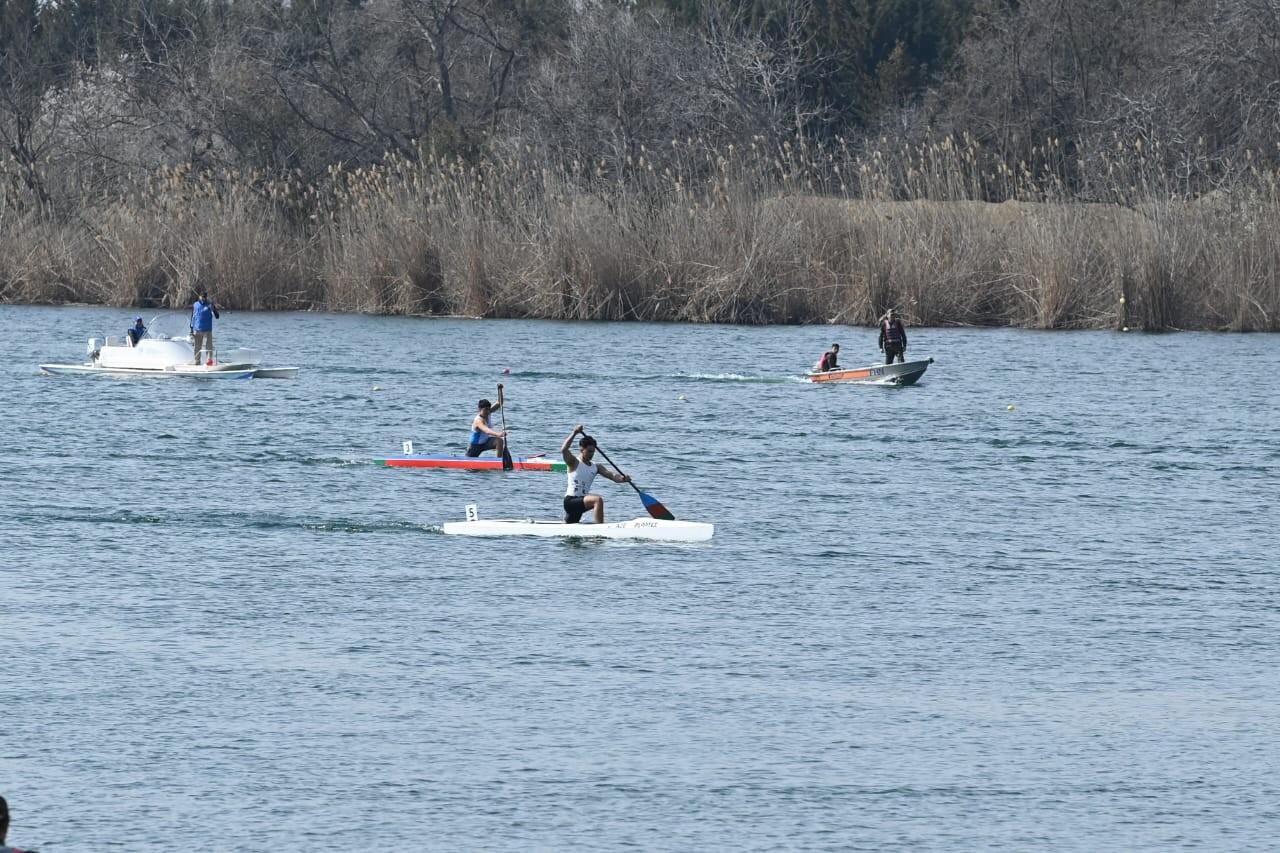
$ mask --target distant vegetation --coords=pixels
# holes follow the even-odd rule
[[[563,318],[867,323],[894,304],[915,324],[1010,324],[1044,328],[1189,328],[1280,331],[1280,48],[1280,18],[1273,0],[1134,0],[736,0],[613,3],[567,0],[349,0],[198,2],[0,0],[0,301],[180,306],[202,285],[229,306]]]

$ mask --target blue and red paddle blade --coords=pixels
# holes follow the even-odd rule
[[[660,502],[646,492],[637,490],[645,508],[652,518],[664,520],[675,520],[674,515]]]

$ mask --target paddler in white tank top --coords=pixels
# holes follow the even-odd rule
[[[630,482],[629,476],[620,474],[601,464],[592,462],[596,447],[596,440],[585,433],[583,425],[579,424],[562,444],[561,453],[567,467],[567,487],[563,503],[565,524],[577,524],[588,510],[593,511],[594,523],[604,524],[604,500],[601,496],[588,493],[597,474],[617,483]],[[581,434],[579,455],[575,455],[570,448],[575,437]]]

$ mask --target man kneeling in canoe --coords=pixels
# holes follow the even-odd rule
[[[592,462],[597,443],[595,439],[585,433],[583,425],[578,424],[562,444],[561,453],[567,467],[567,489],[563,502],[565,523],[574,524],[579,522],[588,509],[593,510],[594,522],[598,524],[604,523],[604,501],[601,496],[588,493],[597,473],[617,483],[631,482],[629,476],[620,474],[603,465]],[[570,449],[573,441],[580,433],[582,437],[579,443],[580,453],[576,457]]]
[[[503,402],[503,386],[498,384],[498,400],[495,406],[487,399],[479,400],[477,413],[473,420],[466,456],[473,458],[478,457],[487,450],[494,450],[501,458],[505,445],[506,431],[494,430],[490,423],[492,413],[501,409]]]

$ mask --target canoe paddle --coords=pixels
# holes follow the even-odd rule
[[[505,471],[512,471],[514,467],[512,458],[509,449],[509,439],[507,435],[507,428],[505,420],[505,413],[506,407],[504,400],[499,410],[502,418],[503,434],[502,469]],[[502,383],[498,383],[498,393],[501,401],[503,388]]]
[[[633,482],[627,481],[639,495],[646,510],[653,518],[674,521],[675,517],[662,503],[649,494],[641,490]],[[619,474],[623,473],[597,443],[597,450],[601,455]]]

